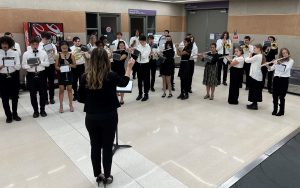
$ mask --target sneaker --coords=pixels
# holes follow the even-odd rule
[[[46,117],[47,115],[48,114],[44,111],[41,111],[40,114],[42,117]]]

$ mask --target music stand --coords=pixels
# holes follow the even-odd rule
[[[113,155],[115,154],[117,150],[124,148],[130,148],[133,146],[129,145],[119,145],[118,140],[118,125],[116,128],[116,142],[113,146]],[[117,93],[132,93],[133,81],[129,81],[128,85],[125,87],[117,87]]]

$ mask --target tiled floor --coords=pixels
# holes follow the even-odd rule
[[[259,111],[249,111],[244,107],[247,103],[247,92],[241,88],[240,105],[236,106],[227,105],[228,87],[222,86],[217,88],[214,101],[204,100],[205,89],[202,84],[203,67],[196,67],[193,89],[194,93],[188,101],[182,101],[175,98],[179,93],[179,81],[176,77],[176,91],[173,99],[161,99],[161,78],[157,77],[156,92],[150,94],[150,100],[144,103],[135,101],[137,91],[136,87],[133,94],[127,94],[125,100],[125,106],[119,109],[119,136],[122,143],[131,144],[134,148],[120,150],[115,154],[113,168],[114,184],[108,187],[117,187],[182,188],[187,187],[200,188],[217,187],[257,157],[266,150],[298,127],[300,118],[298,114],[300,102],[299,96],[288,95],[286,116],[278,118],[270,115],[272,108],[272,96],[264,91],[264,102],[259,105]],[[31,119],[32,111],[28,93],[23,93],[20,98],[20,114],[23,118],[23,122],[6,125],[3,110],[0,110],[0,187],[75,187],[84,188],[95,187],[90,158],[89,138],[85,128],[83,108],[81,104],[75,103],[76,110],[74,113],[66,112],[62,114],[58,113],[59,104],[47,106],[48,118]]]

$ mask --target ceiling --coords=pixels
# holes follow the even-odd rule
[[[162,2],[171,3],[179,3],[183,4],[190,3],[209,2],[223,1],[225,0],[145,0],[148,1]]]

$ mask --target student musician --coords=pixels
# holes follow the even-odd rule
[[[114,44],[115,48],[114,50],[116,50],[118,47],[119,42],[122,41],[125,43],[125,48],[128,49],[129,47],[127,43],[126,44],[125,40],[123,40],[122,36],[123,38],[123,36],[122,32],[117,32],[116,35],[116,41],[115,39],[112,43],[113,46]]]
[[[49,95],[47,90],[46,106],[50,101],[50,104],[54,104],[55,103],[54,98],[54,93],[55,87],[54,83],[55,75],[55,58],[57,53],[57,49],[55,45],[50,41],[51,37],[51,34],[48,32],[43,32],[41,36],[42,38],[42,40],[39,45],[39,50],[43,50],[47,53],[50,66],[45,68],[45,74],[48,85]]]
[[[215,87],[219,86],[218,85],[218,69],[217,64],[219,60],[220,56],[217,51],[216,48],[216,43],[212,43],[211,45],[210,43],[210,48],[211,52],[209,52],[205,55],[208,57],[206,63],[204,71],[203,84],[204,85],[206,86],[206,90],[207,94],[204,97],[204,99],[208,99],[213,100],[214,98]],[[203,61],[205,60],[204,55],[205,54],[200,53],[199,56],[199,58]]]
[[[232,43],[229,37],[229,34],[226,30],[221,36],[221,38],[217,40],[217,48],[218,54],[223,55],[221,56],[226,56],[230,54],[232,47]],[[220,58],[218,62],[218,80],[219,84],[221,84],[221,80],[222,70],[223,68],[223,85],[227,86],[227,79],[228,67],[228,63],[226,58]]]
[[[244,55],[244,59],[248,58],[253,52],[254,48],[254,46],[250,44],[251,38],[250,36],[245,36],[244,39],[244,45],[240,46],[243,48]],[[249,77],[251,76],[249,76],[251,64],[245,63],[244,64],[244,72],[246,76],[246,86],[245,90],[249,90]],[[243,79],[243,75],[242,73],[241,85],[242,85]]]
[[[128,53],[126,51],[126,43],[123,41],[119,41],[117,48],[117,51],[113,53],[117,53],[120,54],[120,59],[116,60],[115,58],[113,61],[112,67],[112,71],[114,71],[116,73],[121,77],[125,75],[125,62],[128,56]],[[120,93],[120,100],[119,100],[121,105],[124,105],[124,93]]]
[[[139,43],[141,43],[137,46],[137,50],[141,52],[140,57],[138,57],[137,62],[137,68],[138,82],[139,94],[137,98],[136,97],[137,102],[139,100],[146,101],[149,99],[150,81],[150,68],[149,59],[151,51],[151,47],[147,44],[146,40],[146,36],[142,35],[139,38]],[[143,85],[144,87],[144,98],[143,95]]]
[[[272,62],[275,58],[278,53],[278,46],[276,42],[276,40],[274,36],[269,36],[267,41],[271,43],[271,46],[264,46],[264,50],[267,62]],[[267,84],[268,92],[271,93],[272,93],[272,83],[273,79],[274,71],[268,71],[267,67],[263,66],[262,68],[263,76],[263,88],[265,85],[265,80],[267,77]]]
[[[39,39],[37,38],[32,38],[30,41],[30,46],[32,47],[23,54],[22,63],[22,68],[27,70],[27,74],[26,78],[28,83],[28,87],[30,94],[31,103],[34,111],[33,118],[38,118],[40,114],[42,117],[46,117],[47,113],[45,112],[45,108],[47,96],[47,84],[45,68],[49,66],[50,64],[49,62],[47,53],[43,50],[38,50],[39,43]],[[39,110],[37,98],[37,92],[39,92],[40,100],[40,112]],[[28,62],[33,59],[34,59],[36,60],[37,64],[29,64]]]
[[[189,92],[191,88],[190,87],[189,81],[190,79],[189,60],[191,56],[192,52],[192,47],[191,39],[187,37],[184,40],[184,46],[183,50],[179,49],[179,44],[176,44],[176,49],[177,55],[181,57],[180,69],[179,70],[178,76],[180,77],[181,83],[181,94],[176,98],[180,99],[185,100],[189,98]]]
[[[18,115],[18,109],[19,87],[19,76],[17,70],[20,70],[21,66],[20,65],[20,60],[19,55],[17,51],[12,50],[14,43],[13,39],[7,36],[5,36],[0,38],[0,61],[1,59],[0,66],[0,90],[2,101],[3,108],[5,112],[6,118],[6,123],[12,123],[13,120],[17,121],[21,121],[21,119]],[[11,110],[9,102],[11,98],[12,102],[12,110]]]
[[[192,93],[192,83],[194,72],[195,63],[197,62],[198,58],[198,48],[194,38],[192,34],[188,34],[188,37],[191,39],[192,47],[193,45],[192,49],[192,53],[190,59],[190,82],[189,80],[190,88],[191,88],[189,92],[190,93]]]
[[[91,53],[93,49],[97,48],[96,43],[97,39],[96,35],[91,35],[89,39],[89,44],[88,42],[87,47],[90,53]]]
[[[154,37],[153,35],[149,35],[148,38],[148,42],[151,49],[149,64],[150,64],[150,69],[151,75],[150,73],[151,78],[151,82],[150,87],[152,92],[155,92],[154,86],[155,84],[155,80],[157,67],[158,51],[158,45],[154,43]]]
[[[286,48],[282,48],[279,54],[279,58],[285,58],[281,60],[277,60],[273,61],[275,63],[271,66],[266,66],[268,67],[270,71],[275,71],[274,75],[273,86],[273,102],[274,106],[273,110],[272,115],[281,116],[283,116],[285,112],[285,97],[287,93],[289,84],[289,78],[291,75],[291,70],[293,66],[294,62],[294,60],[290,58],[290,51]],[[278,112],[278,103],[280,100],[280,108]]]
[[[230,70],[230,81],[229,92],[228,103],[233,105],[237,105],[239,102],[238,100],[239,96],[239,92],[241,80],[243,75],[243,71],[244,63],[245,60],[243,56],[243,51],[244,51],[241,47],[237,47],[236,49],[235,47],[235,55],[236,57],[232,59],[227,57],[225,58],[228,58]]]
[[[175,53],[174,50],[174,46],[172,42],[173,41],[167,41],[165,44],[165,50],[163,51],[164,61],[161,65],[161,73],[163,81],[163,89],[164,95],[163,93],[162,98],[165,98],[166,96],[166,89],[170,90],[169,91],[169,93],[168,98],[169,98],[173,97],[172,92],[171,76],[173,75],[174,57]]]
[[[135,31],[135,35],[134,36],[130,38],[129,47],[132,48],[137,48],[138,45],[139,47],[139,38],[141,33],[140,32],[137,28]],[[137,63],[136,63],[133,68],[132,71],[133,79],[136,79],[137,69],[137,65],[138,67]]]
[[[60,107],[59,112],[62,113],[64,112],[63,103],[64,96],[64,92],[65,88],[66,88],[68,95],[70,112],[74,112],[73,103],[72,87],[73,81],[73,75],[71,70],[73,70],[70,68],[76,68],[76,63],[74,55],[73,55],[69,52],[70,50],[69,45],[67,41],[61,41],[60,43],[60,47],[61,51],[56,58],[56,62],[55,67],[58,73],[59,77],[59,95]]]
[[[83,74],[85,70],[85,64],[87,60],[88,56],[88,52],[82,52],[81,47],[82,46],[79,37],[74,37],[73,39],[73,43],[74,45],[70,48],[72,53],[75,57],[76,64],[76,68],[72,68],[73,80],[72,88],[74,93],[73,96],[73,101],[76,101],[78,92],[77,93],[78,87],[78,83]]]
[[[253,56],[252,54],[247,58],[245,59],[245,63],[250,63],[251,65],[250,69],[249,92],[248,101],[253,103],[247,106],[248,109],[253,110],[257,110],[258,108],[257,102],[262,102],[262,87],[263,89],[262,80],[262,76],[261,65],[265,63],[265,57],[263,53],[263,49],[262,45],[259,44],[254,46],[254,53],[257,54]]]

